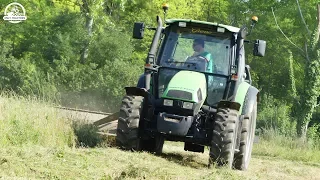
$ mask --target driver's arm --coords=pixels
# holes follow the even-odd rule
[[[211,53],[207,53],[205,56],[205,58],[207,61],[207,62],[206,65],[207,63],[206,72],[214,73],[213,72],[213,58]]]

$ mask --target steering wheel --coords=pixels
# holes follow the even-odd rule
[[[199,55],[197,56],[193,56],[187,57],[186,62],[189,61],[200,61],[198,60],[202,61],[206,61],[204,62],[209,61],[204,57]]]
[[[175,59],[171,58],[170,58],[167,64],[171,67],[176,67],[181,66],[179,67],[184,67],[191,68],[189,67],[193,66],[197,67],[196,66],[197,63],[193,62],[186,62],[188,61],[183,62],[179,61],[175,61]]]
[[[202,56],[190,56],[192,57],[187,57],[186,62],[186,63],[193,64],[194,68],[198,70],[199,69],[201,71],[205,71],[207,65],[207,61],[208,62],[206,58]]]

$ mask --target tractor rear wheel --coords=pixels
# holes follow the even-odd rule
[[[239,111],[228,108],[222,108],[218,109],[217,114],[214,121],[213,133],[210,150],[210,154],[209,165],[215,163],[219,166],[225,165],[229,167],[231,170],[232,166],[234,157],[236,143],[238,124],[238,112]]]
[[[242,170],[247,170],[250,162],[253,144],[254,140],[256,124],[257,110],[257,103],[255,103],[253,107],[253,110],[251,114],[245,116],[242,122],[240,145],[239,149],[240,151],[235,155],[234,164],[235,169]]]
[[[123,149],[128,150],[137,151],[141,151],[141,141],[139,137],[139,130],[140,118],[143,108],[144,97],[140,96],[125,96],[122,101],[118,121],[116,137],[116,145]]]

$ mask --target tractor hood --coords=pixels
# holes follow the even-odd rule
[[[181,100],[183,101],[195,103],[201,106],[202,106],[205,100],[207,95],[206,78],[204,74],[202,73],[191,71],[182,70],[175,74],[170,81],[162,96],[162,98],[168,99],[172,99]]]

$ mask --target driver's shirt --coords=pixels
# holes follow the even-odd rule
[[[213,71],[213,58],[211,54],[212,53],[205,52],[203,52],[199,54],[196,56],[200,56],[205,58],[206,62],[206,70],[204,70],[208,73],[213,73],[214,69]],[[210,92],[210,89],[214,88],[213,83],[213,76],[208,76],[208,80],[207,85],[209,89]]]
[[[213,59],[211,54],[207,52],[203,52],[195,56],[199,56],[204,57],[207,63],[205,64],[207,64],[206,68],[206,72],[213,73]]]

